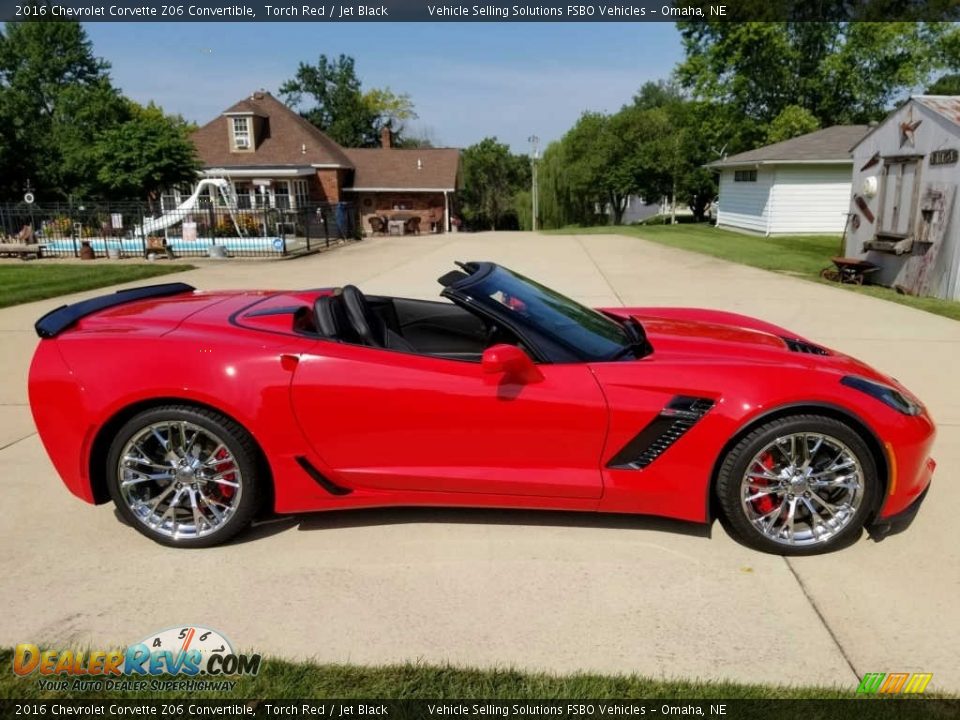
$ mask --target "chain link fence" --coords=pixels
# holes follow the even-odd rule
[[[267,257],[304,254],[328,247],[334,242],[358,239],[361,233],[356,206],[352,203],[315,203],[291,207],[257,207],[233,208],[208,200],[187,208],[181,206],[166,210],[152,210],[147,203],[96,202],[29,205],[24,203],[0,205],[0,240],[10,246],[40,246],[44,257],[89,257],[91,252],[100,257],[148,257],[151,253],[185,257],[212,256]]]

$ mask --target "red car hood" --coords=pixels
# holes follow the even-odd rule
[[[895,380],[857,359],[816,343],[795,332],[759,319],[730,312],[693,308],[612,308],[603,311],[621,317],[633,317],[641,323],[657,355],[678,357],[682,356],[744,362],[795,362],[844,374],[854,374],[901,387]],[[793,348],[787,341],[794,341]]]
[[[636,319],[643,325],[648,337],[655,347],[660,343],[681,343],[691,341],[768,347],[784,350],[786,346],[780,334],[762,330],[713,322],[653,317],[635,314]]]
[[[788,351],[784,338],[804,340],[796,333],[758,319],[739,314],[713,310],[692,308],[613,308],[604,311],[620,317],[633,317],[641,323],[655,349],[677,346],[677,350],[687,344],[704,344],[720,346],[729,346],[731,351],[738,347],[745,350],[763,348]]]

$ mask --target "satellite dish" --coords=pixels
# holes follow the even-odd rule
[[[28,204],[33,204],[35,200],[35,195],[31,192],[26,192],[23,197],[24,202]]]

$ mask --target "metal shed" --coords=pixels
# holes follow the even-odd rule
[[[960,299],[960,203],[955,196],[960,175],[960,96],[915,96],[891,114],[853,147],[853,176],[846,255],[863,257],[881,267],[872,280],[915,295],[925,295],[948,299]]]

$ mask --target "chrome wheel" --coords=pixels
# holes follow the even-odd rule
[[[173,540],[209,536],[225,525],[236,512],[241,500],[243,480],[239,464],[223,439],[200,425],[184,420],[173,420],[149,424],[134,433],[121,450],[117,464],[117,474],[120,498],[135,518],[152,531]]]
[[[843,442],[827,434],[812,432],[798,432],[777,437],[755,454],[748,464],[740,485],[740,504],[749,522],[766,538],[780,545],[798,547],[827,543],[851,523],[863,501],[865,490],[864,471],[856,454]]]

